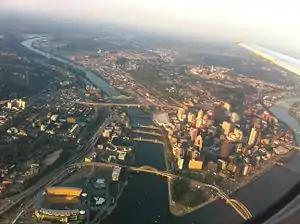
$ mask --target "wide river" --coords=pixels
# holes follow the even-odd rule
[[[118,206],[108,218],[103,222],[106,224],[137,224],[141,223],[146,224],[160,223],[165,224],[220,223],[224,224],[231,223],[242,223],[242,219],[228,206],[222,201],[216,201],[195,212],[181,218],[175,217],[168,211],[168,192],[166,180],[160,177],[148,174],[140,174],[131,178],[118,202]],[[300,175],[283,167],[275,166],[251,182],[250,184],[236,192],[233,197],[243,202],[254,215],[262,211],[267,208],[297,183],[300,181]],[[145,165],[149,165],[159,169],[165,169],[163,146],[152,143],[138,143],[135,164],[136,166]],[[36,38],[23,41],[22,45],[33,52],[69,65],[84,72],[89,80],[109,95],[119,95],[120,93],[114,89],[100,77],[84,67],[77,65],[62,58],[43,52],[32,47],[32,43],[40,38]],[[289,98],[280,100],[271,110],[277,117],[283,121],[293,129],[300,133],[300,127],[288,113],[288,108],[296,99]],[[138,123],[146,125],[152,124],[151,118],[141,118],[142,111],[138,109],[128,109],[134,123]],[[284,165],[287,167],[300,172],[300,158],[298,155]],[[298,135],[297,140],[300,144],[300,135]]]

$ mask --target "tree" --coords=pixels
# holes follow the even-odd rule
[[[176,178],[175,178],[172,183],[172,194],[174,201],[178,201],[182,200],[188,191],[189,191],[190,187],[190,181],[188,179]]]

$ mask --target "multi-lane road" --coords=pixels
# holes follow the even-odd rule
[[[11,209],[19,204],[21,205],[16,211],[15,215],[12,219],[12,223],[16,223],[17,221],[26,210],[31,207],[34,202],[35,196],[40,190],[48,186],[50,186],[60,181],[73,169],[70,165],[78,162],[82,160],[83,158],[94,150],[94,145],[95,145],[104,129],[110,121],[116,118],[116,114],[114,113],[106,118],[102,124],[94,134],[85,145],[80,153],[76,155],[63,164],[61,167],[39,180],[37,183],[21,193],[10,198],[1,201],[0,210],[0,215],[2,215],[11,210]],[[27,202],[21,204],[24,200]],[[67,168],[70,167],[70,169]]]

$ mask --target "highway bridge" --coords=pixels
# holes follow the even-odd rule
[[[119,95],[117,96],[106,97],[103,99],[122,99],[120,100],[125,99],[123,100],[128,99],[135,99],[133,97],[124,95]]]
[[[155,139],[150,139],[139,137],[137,138],[133,138],[131,139],[135,141],[148,142],[153,143],[160,144],[164,145],[165,143],[162,141]]]
[[[131,133],[135,133],[144,134],[156,136],[160,137],[163,136],[159,133],[152,131],[144,131],[140,129],[135,129],[131,130]]]
[[[178,107],[176,106],[169,105],[165,105],[147,104],[130,103],[126,103],[108,102],[94,102],[76,101],[71,101],[71,103],[73,103],[87,106],[96,107],[100,106],[109,107],[115,106],[124,107],[133,107],[140,108],[145,107],[147,108],[151,106],[158,108],[163,108],[178,109]]]
[[[282,146],[290,148],[297,150],[299,150],[300,152],[300,147],[295,145],[287,144],[281,144]]]
[[[153,125],[142,125],[138,123],[137,126],[137,127],[144,128],[152,129],[157,130],[162,130],[160,128]]]
[[[111,106],[130,107],[135,107],[140,108],[144,106],[145,105],[133,103],[123,103],[107,102],[92,102],[76,101],[72,101],[72,103],[88,106],[92,106],[93,107],[98,106],[102,106],[106,107]]]
[[[124,165],[124,166],[117,164],[110,163],[110,164],[96,162],[92,162],[90,163],[82,163],[74,164],[70,165],[75,168],[88,167],[86,166],[93,167],[108,167],[112,168],[116,166],[119,166],[125,169],[138,172],[142,172],[154,174],[164,177],[168,178],[168,181],[175,178],[186,178],[174,174],[169,172],[170,171],[163,171],[157,170],[157,169],[150,166],[133,167]],[[204,183],[194,180],[190,180],[192,184],[196,186],[210,189],[217,193],[218,196],[222,199],[229,205],[245,220],[249,220],[252,216],[251,212],[247,209],[245,205],[238,201],[229,197],[227,194],[217,187],[216,186]]]

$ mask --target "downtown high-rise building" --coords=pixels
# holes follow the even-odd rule
[[[204,113],[202,109],[200,111],[199,109],[197,116],[197,120],[202,120],[203,118]]]
[[[234,123],[237,123],[235,122],[239,121],[240,117],[239,116],[236,112],[232,112],[234,113],[231,113],[230,117],[230,121]]]
[[[232,123],[230,122],[224,121],[222,124],[222,128],[223,130],[225,135],[228,136],[232,129]]]
[[[183,108],[179,108],[178,111],[177,116],[178,120],[183,121],[186,117],[186,110]]]
[[[198,129],[196,128],[190,128],[189,133],[190,137],[192,141],[196,141],[195,140],[198,134]]]
[[[195,114],[194,114],[190,112],[188,114],[188,121],[189,123],[193,123],[195,120]]]
[[[226,111],[230,111],[231,109],[231,104],[227,102],[225,102],[223,103],[223,107]]]
[[[203,139],[201,135],[198,135],[195,140],[194,143],[195,146],[199,147],[200,151],[202,149],[203,145]]]
[[[228,140],[226,139],[221,142],[220,153],[220,157],[223,159],[227,159],[229,156],[231,152],[232,147],[232,143]]]
[[[254,126],[251,130],[248,142],[248,145],[252,145],[256,143],[257,142],[257,138],[259,134],[259,130],[255,127]]]

